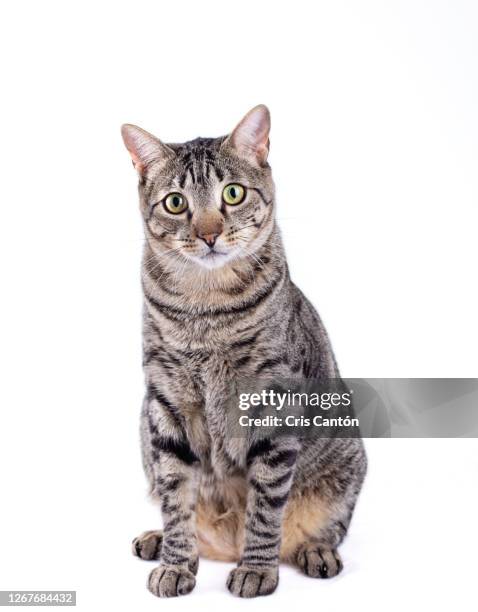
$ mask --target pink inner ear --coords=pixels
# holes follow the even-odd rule
[[[139,127],[129,124],[124,124],[121,131],[125,146],[130,154],[135,168],[139,173],[143,173],[151,162],[174,155],[174,151],[165,145],[156,137]]]
[[[138,172],[142,172],[144,168],[140,158],[138,154],[138,148],[139,144],[131,132],[131,128],[128,126],[122,126],[122,136],[126,147],[132,159],[133,166]]]
[[[144,169],[144,167],[139,157],[136,153],[136,152],[127,147],[132,159],[132,163],[134,167],[138,172],[142,172]]]
[[[257,151],[257,155],[259,163],[263,164],[266,162],[269,152],[270,144],[270,140],[268,136],[268,134],[265,143],[258,147]]]
[[[236,149],[249,157],[255,158],[260,164],[264,164],[267,159],[269,148],[270,117],[268,109],[263,106],[258,106],[250,111],[243,119],[235,129],[231,135],[231,142]]]

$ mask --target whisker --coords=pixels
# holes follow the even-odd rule
[[[148,261],[143,263],[144,268],[151,274],[162,262],[164,259],[172,253],[178,253],[182,249],[182,245],[178,247],[169,249],[162,253],[158,254],[154,254]],[[152,267],[148,267],[148,264],[156,260],[157,264]]]

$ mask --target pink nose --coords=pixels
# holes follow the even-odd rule
[[[213,247],[219,235],[219,233],[211,233],[207,234],[204,234],[197,236],[201,239],[211,248]]]

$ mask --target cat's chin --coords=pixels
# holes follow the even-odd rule
[[[232,257],[231,253],[223,253],[212,251],[201,257],[194,258],[195,263],[199,266],[206,269],[215,269],[223,267],[226,264],[231,261]]]

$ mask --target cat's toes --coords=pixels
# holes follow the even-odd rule
[[[339,553],[335,550],[320,547],[315,544],[309,544],[301,547],[298,552],[297,557],[297,566],[308,576],[316,578],[330,578],[336,576],[343,569],[343,565]]]
[[[227,587],[232,594],[239,597],[249,598],[259,596],[268,595],[274,592],[278,583],[278,568],[253,568],[244,566],[240,566],[232,570],[229,575],[227,582]]]
[[[151,572],[148,581],[148,589],[155,595],[159,597],[173,597],[190,593],[193,589],[195,585],[195,577],[189,569],[182,567],[167,565],[160,565]]]
[[[160,557],[162,541],[163,536],[162,531],[146,531],[132,541],[132,548],[133,554],[144,560],[158,560]]]

